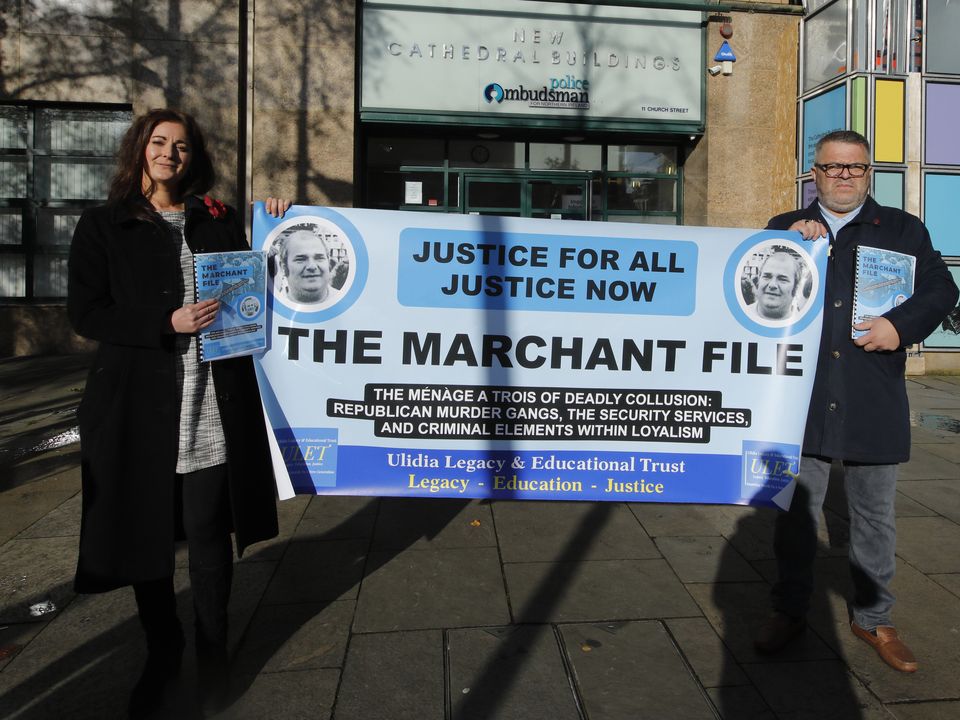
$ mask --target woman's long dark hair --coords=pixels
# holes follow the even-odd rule
[[[187,171],[178,188],[181,197],[193,194],[205,194],[213,185],[216,178],[212,163],[206,149],[203,133],[195,119],[189,114],[174,109],[163,108],[151,110],[135,119],[123,137],[117,156],[117,169],[111,181],[107,204],[128,204],[135,215],[147,217],[153,214],[143,205],[141,197],[151,195],[155,186],[152,180],[147,188],[143,188],[143,178],[146,147],[156,127],[163,122],[177,123],[185,127],[191,152],[191,159]]]

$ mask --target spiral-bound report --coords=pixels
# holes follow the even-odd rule
[[[852,325],[881,316],[909,298],[913,294],[916,258],[908,254],[861,245],[857,249],[854,288]],[[866,330],[857,330],[851,327],[851,337],[856,338],[866,333]]]
[[[265,253],[256,251],[232,251],[228,252],[197,254],[194,258],[194,264],[197,301],[216,299],[221,302],[216,320],[199,334],[200,361],[203,362],[256,353],[266,348],[266,264]]]

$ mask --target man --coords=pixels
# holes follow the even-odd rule
[[[813,562],[816,550],[816,533],[832,461],[842,462],[850,520],[849,559],[854,588],[851,629],[855,635],[873,647],[887,664],[902,672],[915,672],[917,662],[890,622],[894,598],[889,588],[895,569],[894,501],[897,464],[909,460],[910,443],[908,409],[904,378],[905,346],[924,340],[956,302],[959,292],[922,222],[901,210],[879,206],[868,194],[871,173],[869,143],[862,135],[845,130],[825,135],[816,145],[813,173],[819,199],[803,210],[772,217],[767,228],[799,231],[806,240],[827,236],[831,244],[826,277],[822,334],[795,495],[788,512],[778,515],[774,541],[779,577],[772,591],[773,613],[756,636],[755,649],[766,654],[778,651],[803,631],[813,584]],[[855,326],[868,332],[851,341],[851,314],[856,246],[862,245],[908,253],[916,258],[915,290],[912,297],[886,314]]]
[[[802,280],[802,265],[792,254],[783,250],[775,250],[763,261],[758,275],[753,282],[756,301],[747,308],[757,318],[763,320],[783,320],[789,317],[796,308],[794,301]]]
[[[327,246],[322,238],[307,229],[297,229],[288,236],[280,251],[280,264],[287,281],[287,290],[289,298],[296,303],[305,304],[320,304],[332,299],[337,292],[331,285],[332,272],[337,263],[330,256]]]

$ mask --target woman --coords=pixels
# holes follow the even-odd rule
[[[100,342],[78,413],[82,443],[82,523],[75,591],[101,592],[132,584],[148,648],[148,660],[130,699],[131,716],[142,716],[161,705],[167,683],[178,674],[184,643],[173,586],[175,540],[186,538],[189,549],[189,572],[194,602],[200,700],[210,710],[225,702],[227,685],[227,610],[232,574],[231,530],[235,531],[238,556],[252,543],[275,537],[278,531],[273,477],[261,406],[251,358],[243,357],[200,364],[197,354],[197,333],[215,320],[218,301],[194,302],[193,253],[247,249],[242,218],[231,208],[204,196],[216,179],[200,128],[190,115],[163,108],[137,118],[123,138],[106,205],[85,210],[76,227],[69,260],[68,316],[77,333]],[[280,217],[290,203],[270,198],[267,210]]]

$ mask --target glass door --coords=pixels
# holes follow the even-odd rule
[[[464,177],[464,213],[471,214],[562,219],[587,219],[590,205],[588,178],[582,174],[572,177],[568,176],[560,178],[540,175],[512,175],[508,176],[482,175],[467,173]]]
[[[525,216],[539,218],[586,220],[589,206],[589,184],[586,178],[555,179],[550,178],[528,178],[523,181],[529,198],[529,213]]]
[[[526,216],[525,193],[522,179],[515,177],[469,175],[464,176],[464,214],[512,216],[519,217]]]

